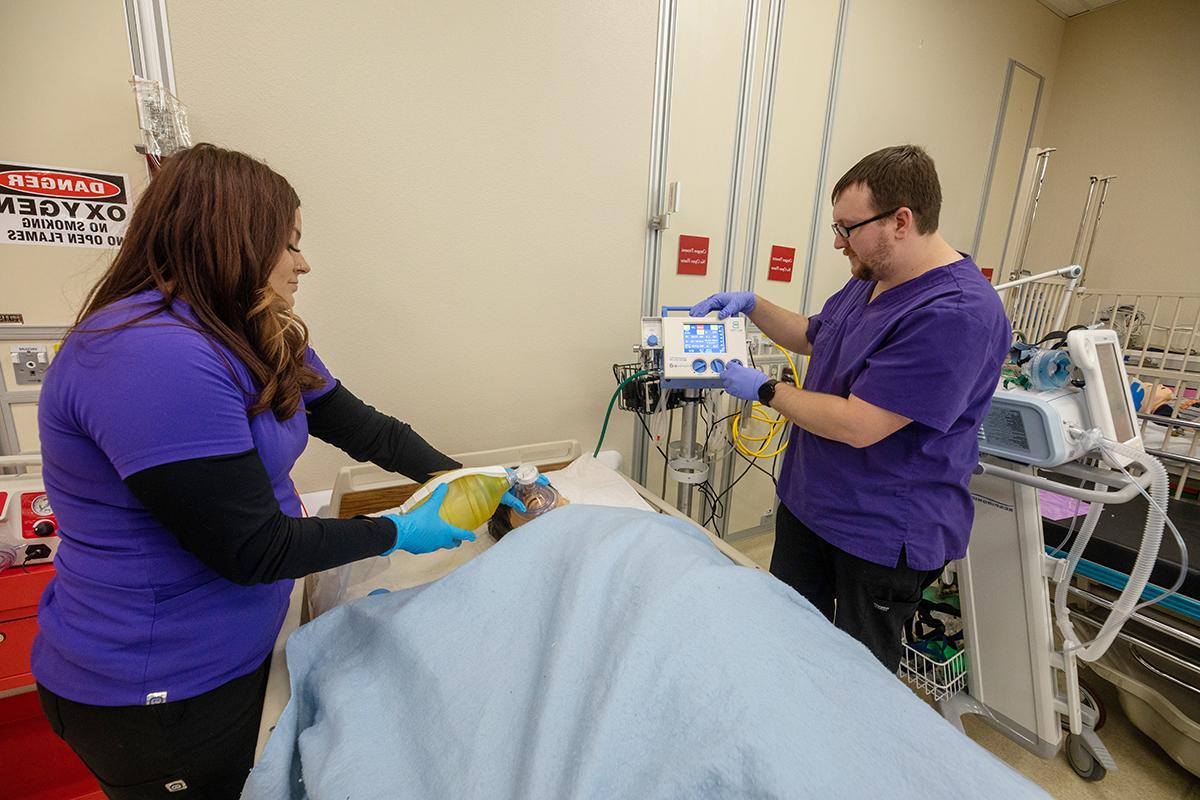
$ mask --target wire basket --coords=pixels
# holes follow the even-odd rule
[[[905,642],[899,675],[906,681],[939,702],[954,696],[966,687],[966,663],[962,649],[946,661],[938,661]]]
[[[660,410],[662,384],[658,375],[644,375],[630,381],[623,386],[618,401],[618,406],[621,410],[637,412],[643,414],[651,414]],[[641,363],[613,364],[614,376],[619,384],[644,369]],[[682,405],[682,398],[679,392],[669,392],[663,410],[678,408]]]

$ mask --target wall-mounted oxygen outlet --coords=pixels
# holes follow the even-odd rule
[[[16,384],[21,385],[39,384],[43,382],[44,375],[49,363],[48,348],[43,345],[12,345],[11,350],[11,355]]]

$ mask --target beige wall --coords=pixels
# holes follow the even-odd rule
[[[678,15],[667,180],[683,183],[681,212],[672,217],[671,228],[663,237],[660,305],[691,305],[721,287],[723,257],[727,248],[726,227],[732,173],[737,102],[747,3],[727,0],[680,0]],[[771,244],[796,247],[800,266],[807,246],[834,42],[838,7],[837,0],[787,4],[784,16],[757,253],[753,266],[755,291],[788,307],[799,307],[803,284],[802,266],[795,267],[791,283],[767,281]],[[731,287],[738,290],[743,284],[749,229],[749,210],[754,180],[755,156],[769,21],[769,3],[762,3],[756,40],[740,202],[736,212],[737,234],[732,253]],[[753,527],[773,508],[774,490],[768,477],[753,470],[738,484],[729,531]],[[710,236],[709,269],[705,276],[677,275],[679,234]],[[646,482],[655,492],[662,489],[662,457],[651,449]],[[669,480],[664,495],[674,503],[677,487]],[[746,462],[736,460],[734,475],[741,475]],[[656,432],[666,433],[666,421],[656,420]],[[692,504],[698,516],[702,507],[697,494]],[[679,436],[680,412],[676,412],[674,436]],[[720,479],[715,472],[710,480],[716,485]],[[769,458],[761,463],[770,470]]]
[[[1008,61],[1014,59],[1047,78],[1043,103],[1054,98],[1055,72],[1064,22],[1035,0],[914,0],[902,4],[885,0],[854,0],[851,9],[827,184],[828,189],[861,157],[884,146],[909,142],[924,146],[936,162],[943,190],[940,231],[952,246],[968,251],[975,232]],[[826,299],[850,278],[845,258],[832,248],[832,235],[825,227],[814,272],[810,312],[818,311]]]
[[[303,282],[298,304],[321,355],[356,394],[413,424],[445,451],[470,450],[567,436],[593,446],[613,384],[607,365],[630,359],[640,297],[657,4],[625,0],[601,6],[542,1],[517,5],[403,3],[335,10],[323,2],[175,2],[168,5],[179,94],[190,110],[193,136],[262,156],[294,182],[304,201],[305,251],[315,269]],[[1007,59],[1013,57],[1051,78],[1063,24],[1033,0],[982,2],[853,0],[827,186],[866,151],[902,140],[926,144],[939,162],[947,197],[942,229],[964,249],[974,232]],[[744,4],[711,0],[681,1],[669,179],[684,181],[684,208],[666,238],[661,302],[687,304],[717,287],[723,241]],[[756,272],[756,289],[788,307],[800,304],[838,2],[788,4]],[[68,61],[59,77],[115,118],[80,137],[63,119],[0,155],[126,171],[140,178],[125,32],[119,0],[37,3],[21,0],[6,55],[32,32],[70,48],[85,38],[104,41],[103,71]],[[67,320],[99,264],[73,262],[55,272],[43,322]],[[673,274],[678,233],[706,233],[713,237],[708,277],[688,280]],[[846,268],[820,224],[813,296],[816,307],[845,281]],[[346,456],[315,442],[295,472],[301,489],[325,487]],[[770,507],[769,482],[755,473],[741,485],[739,528]],[[792,284],[765,281],[771,243],[798,248]],[[47,259],[56,248],[0,248],[20,275],[49,274],[39,261],[10,258]],[[615,412],[606,444],[628,452],[632,419]],[[749,198],[756,105],[748,132],[744,201]],[[740,271],[747,235],[744,204],[734,262]],[[96,260],[95,251],[59,251],[58,258]]]
[[[0,95],[5,106],[0,120],[0,160],[128,174],[135,193],[147,179],[143,161],[133,148],[140,140],[132,88],[129,47],[122,0],[4,0],[0,5]],[[26,324],[63,325],[72,321],[86,292],[108,264],[112,250],[5,243],[0,244],[0,313],[24,313]]]
[[[850,7],[826,188],[863,155],[879,147],[907,141],[925,144],[938,162],[945,196],[941,228],[952,243],[967,251],[974,237],[1009,59],[1016,59],[1047,78],[1043,109],[1058,57],[1063,21],[1033,0],[955,2],[930,0],[901,4],[880,0],[853,0]],[[695,0],[681,3],[668,180],[684,180],[684,212],[675,217],[663,250],[662,302],[687,305],[719,287],[737,75],[744,7],[742,3],[713,4]],[[754,270],[756,291],[786,307],[799,308],[801,301],[838,9],[838,0],[788,4],[785,20],[760,242]],[[1017,146],[1002,148],[992,185],[983,246],[998,250],[1010,215],[1036,86],[1017,77],[1004,141]],[[811,310],[815,310],[849,278],[844,258],[830,247],[827,192],[821,192]],[[752,471],[737,487],[730,531],[755,526],[772,505],[773,489],[767,477]],[[711,235],[709,275],[701,277],[675,275],[679,233]],[[797,260],[792,283],[766,281],[771,244],[797,247]],[[733,286],[740,285],[747,231],[743,204]],[[752,111],[744,192],[749,197],[757,105]],[[657,490],[662,460],[652,454],[647,482]],[[1026,129],[1017,132],[1023,113]],[[703,23],[690,17],[703,13]]]
[[[988,189],[987,203],[978,246],[973,254],[978,266],[993,269],[993,282],[1000,283],[1004,264],[1012,262],[1019,248],[1019,222],[1023,220],[1023,204],[1016,202],[1025,198],[1021,188],[1028,185],[1027,175],[1023,175],[1023,167],[1028,158],[1032,122],[1036,122],[1034,114],[1042,115],[1045,106],[1039,106],[1039,85],[1045,82],[1014,63],[1011,82],[1004,107],[1004,117],[1000,125],[1000,139],[996,149],[994,173]]]
[[[1083,209],[1090,175],[1117,174],[1112,184],[1085,279],[1088,288],[1157,291],[1200,291],[1200,275],[1192,245],[1200,211],[1200,148],[1196,147],[1200,124],[1200,4],[1192,0],[1127,0],[1067,21],[1056,87],[1041,144],[1059,148],[1052,156],[1032,235],[1027,267],[1057,266],[1069,260]]]
[[[132,147],[140,141],[134,98],[129,82],[132,73],[122,0],[4,0],[0,5],[0,94],[5,108],[0,117],[0,161],[23,163],[128,174],[135,195],[147,180],[143,161]],[[113,250],[9,243],[0,241],[0,313],[21,313],[27,325],[66,326],[72,321],[86,293],[110,261]],[[17,444],[21,453],[39,450],[35,402],[24,402],[12,408]],[[16,385],[9,359],[10,348],[23,343],[44,345],[53,359],[53,342],[0,342],[0,369],[9,392],[36,393],[40,385]]]
[[[334,373],[366,401],[409,422],[440,448],[452,453],[570,436],[593,448],[614,385],[609,364],[631,359],[640,307],[657,12],[656,4],[627,0],[599,5],[545,1],[514,4],[408,2],[364,5],[274,1],[270,2],[171,2],[169,11],[178,94],[190,107],[194,140],[209,140],[263,157],[293,182],[302,198],[305,223],[303,249],[314,268],[302,281],[297,307],[311,328],[314,344]],[[328,486],[345,455],[314,441],[293,473],[301,490]],[[614,412],[606,444],[628,450],[632,438],[629,415]]]

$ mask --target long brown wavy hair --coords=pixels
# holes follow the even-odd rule
[[[253,377],[258,396],[250,411],[253,416],[269,408],[280,421],[297,413],[303,391],[323,386],[323,379],[304,360],[309,337],[305,324],[269,286],[268,277],[290,239],[300,198],[286,179],[255,158],[208,144],[199,144],[166,158],[137,202],[123,242],[111,266],[91,290],[71,332],[79,331],[87,317],[115,302],[145,290],[158,289],[165,303],[117,328],[131,325],[166,310],[188,325],[170,310],[172,300],[179,297],[190,305],[203,332],[225,346],[243,361]]]

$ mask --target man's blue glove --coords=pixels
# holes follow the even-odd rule
[[[387,556],[398,550],[416,554],[430,553],[440,549],[452,549],[458,547],[462,541],[475,541],[474,533],[451,525],[441,518],[439,511],[448,489],[448,484],[443,484],[434,490],[429,499],[408,513],[402,515],[390,514],[384,516],[393,522],[398,530],[395,545],[380,555]]]
[[[761,371],[743,366],[739,364],[729,363],[722,374],[721,379],[725,392],[741,400],[758,401],[758,389],[768,380],[768,376]]]
[[[501,497],[500,504],[512,508],[521,513],[526,513],[527,509],[523,502],[518,498],[509,490]],[[545,485],[549,485],[550,481],[546,476],[540,474],[534,483]]]
[[[692,307],[690,311],[690,317],[704,317],[713,310],[719,309],[717,318],[724,319],[738,313],[749,315],[755,307],[757,298],[756,294],[752,292],[721,292],[712,295]]]

